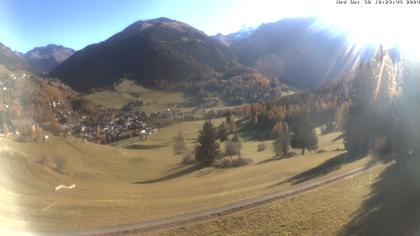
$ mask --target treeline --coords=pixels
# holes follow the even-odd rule
[[[224,74],[219,78],[208,78],[184,84],[182,89],[191,95],[196,96],[198,101],[203,101],[205,97],[217,95],[226,103],[230,105],[237,105],[259,101],[271,101],[277,97],[281,97],[282,93],[289,90],[286,86],[281,84],[277,79],[269,79],[255,70],[242,67],[236,67]]]
[[[292,129],[296,129],[301,126],[303,121],[307,121],[311,122],[313,126],[318,125],[325,124],[328,130],[335,128],[335,121],[339,107],[349,99],[349,94],[348,87],[349,81],[346,77],[339,80],[331,81],[321,86],[311,90],[287,96],[272,102],[258,102],[241,106],[241,114],[244,119],[245,127],[255,139],[267,139],[274,138],[275,127],[284,122]]]

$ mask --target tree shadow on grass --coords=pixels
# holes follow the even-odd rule
[[[200,171],[197,173],[197,177],[203,177],[208,175],[218,173],[223,172],[227,169],[208,168],[210,169],[207,169]]]
[[[148,184],[166,181],[180,177],[191,173],[201,169],[206,166],[200,164],[196,164],[194,165],[176,172],[159,178],[150,180],[142,181],[135,182],[135,184]]]
[[[277,158],[272,157],[274,158],[270,158],[263,160],[262,160],[256,163],[259,164],[257,165],[268,163],[275,161],[283,160],[280,158],[275,157]]]
[[[149,145],[135,144],[131,144],[133,145],[129,145],[124,148],[128,149],[132,149],[143,150],[147,150],[159,148],[165,147],[168,145]]]
[[[419,163],[415,165],[417,168],[406,169],[397,163],[390,166],[381,173],[379,177],[372,186],[371,193],[363,203],[361,207],[352,217],[353,218],[339,233],[339,235],[420,235],[420,175],[418,170],[420,167]]]
[[[299,184],[328,174],[338,169],[344,165],[355,161],[361,159],[361,157],[354,157],[350,156],[346,153],[342,153],[324,162],[317,166],[287,179],[276,184],[274,185],[280,185],[288,182],[292,182],[292,184]]]
[[[278,157],[274,157],[263,160],[258,162],[257,164],[262,164],[271,162],[276,161],[287,159],[294,157],[297,157],[295,156],[290,156],[285,155]]]
[[[198,143],[198,139],[195,137],[191,137],[193,138],[187,138],[186,140],[191,142],[191,144],[195,144],[194,145]]]
[[[332,140],[334,142],[339,141],[339,140],[344,138],[344,134],[341,134],[339,135]]]

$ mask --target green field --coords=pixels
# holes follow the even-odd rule
[[[2,204],[0,208],[0,227],[8,227],[17,230],[61,231],[93,228],[133,223],[191,212],[220,206],[272,192],[287,189],[294,185],[303,184],[368,164],[371,158],[353,159],[346,157],[343,151],[336,151],[337,147],[343,148],[342,140],[334,141],[340,134],[334,133],[319,136],[320,147],[326,152],[318,153],[313,152],[286,159],[274,160],[270,142],[266,142],[267,149],[261,152],[257,152],[258,141],[244,141],[242,155],[253,160],[251,164],[239,168],[217,169],[212,167],[200,168],[194,165],[181,164],[182,156],[173,154],[172,145],[173,139],[178,132],[182,130],[190,148],[194,146],[198,131],[203,121],[179,122],[163,129],[147,141],[141,141],[135,138],[118,143],[118,147],[93,144],[74,138],[51,137],[46,143],[18,143],[9,139],[1,139],[1,175],[0,196]],[[61,184],[69,185],[76,184],[75,189],[54,192],[54,188]],[[222,119],[212,121],[217,125]]]
[[[101,104],[111,108],[120,108],[126,104],[131,100],[136,100],[143,101],[144,105],[141,109],[146,112],[151,112],[164,111],[169,108],[174,108],[174,104],[175,105],[181,106],[187,101],[183,93],[179,92],[171,91],[159,91],[146,88],[137,84],[133,81],[128,80],[124,80],[117,85],[116,85],[114,89],[109,89],[103,90],[86,95],[86,98],[91,100],[99,104]]]

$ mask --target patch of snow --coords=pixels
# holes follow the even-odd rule
[[[55,191],[57,191],[61,189],[72,189],[76,187],[76,185],[74,184],[70,186],[62,185],[57,185],[59,186],[55,187]]]

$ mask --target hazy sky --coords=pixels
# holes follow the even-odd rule
[[[0,0],[0,42],[18,51],[25,52],[37,46],[44,46],[50,43],[59,44],[76,49],[80,49],[90,44],[99,42],[122,30],[127,26],[135,21],[160,17],[166,17],[185,22],[211,35],[221,32],[225,34],[237,31],[243,26],[257,26],[265,22],[273,22],[286,17],[301,16],[318,16],[325,22],[345,29],[353,35],[356,41],[380,41],[391,45],[396,43],[410,45],[409,48],[417,48],[420,55],[420,35],[413,31],[420,20],[420,4],[414,5],[344,5],[336,5],[336,0]]]

